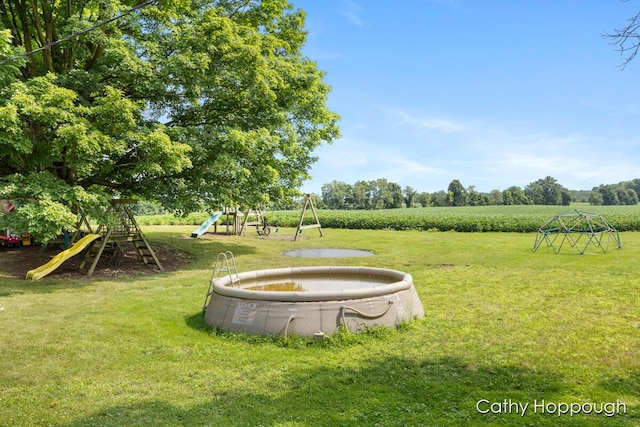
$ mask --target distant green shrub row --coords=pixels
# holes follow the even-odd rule
[[[479,232],[534,232],[557,214],[572,210],[556,206],[501,206],[497,207],[420,208],[415,209],[361,210],[354,211],[334,210],[318,210],[318,217],[323,228],[363,229],[380,229],[436,231]],[[590,212],[601,213],[610,224],[619,231],[640,231],[640,209],[636,207],[594,207],[582,209]],[[269,213],[269,223],[296,228],[300,220],[300,212],[292,211],[277,211]],[[305,224],[313,222],[313,218],[310,212],[305,215]]]
[[[469,215],[443,214],[438,213],[430,214],[426,209],[412,210],[380,211],[319,211],[318,215],[322,227],[329,228],[358,229],[381,229],[435,231],[482,232],[498,231],[507,232],[526,232],[535,231],[546,221],[545,217],[538,214],[526,216],[522,215],[489,215],[485,214]],[[271,214],[270,223],[294,227],[298,225],[300,217],[298,212],[297,217],[291,213],[275,212]],[[313,222],[311,217],[306,217],[304,223]]]
[[[322,228],[355,229],[375,229],[474,232],[535,232],[555,215],[572,210],[571,208],[555,206],[496,206],[490,207],[422,208],[375,210],[317,210]],[[602,214],[609,223],[619,231],[640,231],[640,208],[636,206],[622,207],[590,207],[578,208],[586,211]],[[199,225],[209,217],[207,213],[189,214],[184,218],[167,215],[138,216],[139,223],[143,225]],[[301,217],[301,211],[272,211],[266,213],[269,224],[287,227],[297,227]],[[304,225],[313,222],[312,211],[306,211]]]

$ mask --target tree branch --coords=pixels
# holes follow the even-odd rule
[[[0,0],[0,11],[2,14],[2,22],[4,23],[5,27],[10,29],[13,37],[13,45],[18,46],[22,44],[22,39],[17,22],[16,21],[16,17],[11,2],[8,2],[8,8],[5,4],[4,0]]]
[[[47,35],[43,31],[42,25],[39,14],[37,5],[36,0],[31,0],[33,22],[36,30],[36,34],[42,47],[49,45],[52,41],[47,39]],[[54,71],[51,60],[51,51],[48,49],[43,49],[43,57],[46,68],[50,71]],[[32,51],[29,48],[28,51]]]
[[[617,45],[621,56],[627,55],[620,66],[623,69],[635,58],[640,50],[640,12],[633,17],[629,19],[629,24],[625,27],[621,29],[616,29],[614,33],[610,34],[603,34],[604,37],[612,40],[611,45]]]

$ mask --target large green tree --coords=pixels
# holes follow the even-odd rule
[[[507,205],[525,205],[531,203],[527,197],[524,192],[520,187],[516,186],[512,186],[503,191],[503,203]]]
[[[330,209],[349,209],[353,207],[349,205],[352,194],[352,185],[335,180],[330,183],[323,184],[321,190],[323,204]]]
[[[0,218],[0,226],[29,231],[46,240],[74,222],[74,208],[97,209],[114,197],[134,197],[161,202],[165,207],[183,212],[226,205],[256,205],[293,196],[315,160],[312,150],[324,142],[330,143],[338,136],[337,115],[326,108],[328,91],[323,74],[301,51],[306,39],[303,11],[296,10],[285,0],[171,0],[149,1],[103,0],[61,1],[56,0],[0,0],[0,197],[20,203],[15,213]]]
[[[448,192],[450,196],[452,206],[467,206],[468,193],[459,180],[455,179],[448,185]]]
[[[554,178],[550,176],[548,176],[543,179],[539,179],[536,181],[529,184],[525,187],[524,192],[528,200],[537,205],[569,205],[571,201],[571,197],[568,189],[563,186]]]

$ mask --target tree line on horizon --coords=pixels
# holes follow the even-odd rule
[[[603,184],[590,190],[569,190],[552,177],[548,176],[531,183],[524,187],[512,186],[503,190],[494,189],[487,193],[477,191],[473,185],[466,187],[457,179],[452,180],[447,189],[431,193],[418,191],[409,186],[403,188],[398,184],[383,178],[367,181],[361,180],[351,184],[335,180],[322,186],[320,195],[315,195],[314,200],[319,208],[343,210],[365,209],[363,210],[422,207],[471,206],[509,205],[568,205],[573,202],[584,202],[594,205],[635,205],[639,203],[640,179],[635,179],[614,184]]]

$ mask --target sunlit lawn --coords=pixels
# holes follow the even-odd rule
[[[185,239],[194,227],[146,227],[147,237],[185,251],[193,260],[178,272],[111,280],[88,279],[61,281],[53,275],[39,282],[1,278],[0,290],[0,424],[11,426],[51,425],[56,426],[263,426],[564,425],[640,425],[640,233],[621,233],[624,250],[610,249],[607,254],[592,248],[583,256],[567,247],[558,255],[544,248],[532,254],[535,234],[499,233],[440,233],[340,230],[306,230],[297,242],[278,237],[293,232],[284,228],[270,238],[218,236],[212,239]],[[201,309],[216,253],[228,250],[234,253],[240,270],[329,263],[389,267],[411,273],[425,308],[426,318],[398,331],[373,331],[357,340],[346,337],[322,344],[307,345],[307,340],[260,339],[208,331],[203,322]],[[282,251],[310,247],[366,248],[375,252],[375,257],[322,260],[284,257]],[[616,414],[560,414],[541,410],[542,402],[561,405],[618,404]],[[514,408],[518,404],[530,404],[524,416]]]

